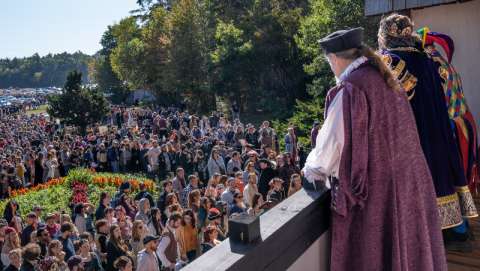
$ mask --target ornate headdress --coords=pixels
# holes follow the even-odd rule
[[[413,29],[414,25],[410,18],[406,16],[397,14],[393,14],[386,17],[381,20],[379,29],[378,34],[378,42],[381,49],[392,49],[400,47],[416,47],[420,46],[421,41],[419,37]]]

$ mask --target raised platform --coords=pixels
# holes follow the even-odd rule
[[[461,253],[451,252],[447,253],[447,257],[448,265],[450,271],[469,271],[480,270],[480,218],[478,217],[470,220],[471,226],[473,230],[476,241],[474,241],[474,251],[471,253]],[[480,209],[480,195],[475,196],[475,201],[477,208]]]
[[[221,270],[287,270],[291,271],[328,270],[329,217],[330,195],[329,191],[318,192],[301,190],[260,217],[261,231],[261,241],[254,244],[246,245],[231,243],[229,238],[190,264],[184,270],[206,270],[210,271]],[[474,243],[474,253],[447,253],[449,271],[469,271],[480,270],[480,217],[470,220],[475,235],[477,239]],[[480,210],[480,196],[476,196],[475,201],[477,206]],[[318,255],[325,255],[321,260]]]

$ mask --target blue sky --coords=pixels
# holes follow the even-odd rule
[[[136,0],[0,0],[0,58],[24,57],[38,53],[42,56],[49,53],[74,52],[79,50],[88,54],[93,54],[100,49],[99,41],[107,26],[112,24],[129,15],[129,11],[137,8]]]

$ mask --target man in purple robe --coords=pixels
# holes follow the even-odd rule
[[[420,144],[413,114],[406,95],[379,56],[362,43],[363,28],[337,31],[319,41],[324,51],[337,80],[337,85],[328,92],[325,119],[317,137],[316,146],[308,156],[303,174],[311,183],[325,182],[327,187],[331,187],[332,199],[332,210],[331,270],[423,270],[447,270],[446,261],[432,178]]]

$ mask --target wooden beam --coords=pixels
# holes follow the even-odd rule
[[[418,8],[424,8],[444,4],[459,2],[466,2],[472,0],[365,0],[365,16],[370,16],[384,14],[389,13],[394,11],[399,12],[406,10]]]
[[[393,9],[393,5],[392,0],[365,0],[365,15],[367,16],[381,14],[391,12]]]
[[[393,11],[398,11],[402,10],[406,8],[406,0],[393,0]]]

